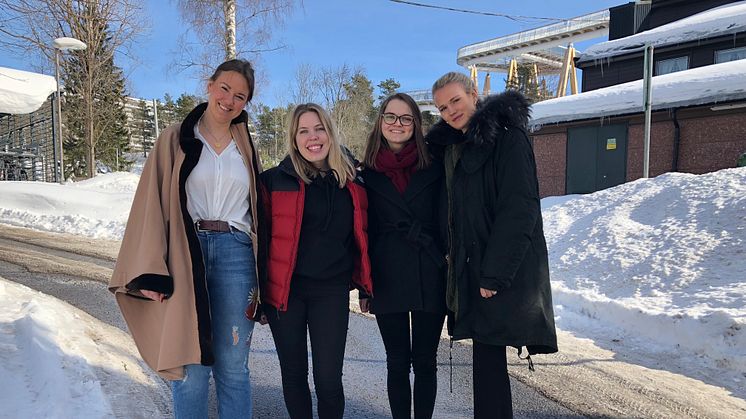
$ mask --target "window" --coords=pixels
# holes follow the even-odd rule
[[[746,47],[741,47],[739,48],[735,48],[715,51],[715,64],[720,63],[738,60],[742,59],[746,59]]]
[[[686,70],[689,68],[689,60],[688,56],[669,59],[661,60],[656,63],[656,75],[662,75],[676,72]]]

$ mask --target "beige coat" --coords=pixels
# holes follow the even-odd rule
[[[206,108],[203,103],[193,110],[183,123],[169,127],[161,133],[145,165],[135,195],[121,247],[109,288],[113,292],[139,351],[146,363],[163,378],[171,380],[183,378],[183,366],[189,364],[213,364],[212,338],[203,262],[194,225],[186,210],[185,179],[198,161],[202,146],[200,140],[194,138],[193,128]],[[231,131],[249,172],[253,247],[256,257],[258,213],[257,177],[260,170],[258,157],[247,129],[247,116],[244,112],[232,122]],[[173,295],[162,303],[143,298],[139,290],[143,280],[167,289],[173,282]]]

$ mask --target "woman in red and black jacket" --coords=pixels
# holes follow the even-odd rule
[[[328,114],[318,105],[310,103],[296,106],[290,122],[288,141],[288,156],[275,168],[265,171],[260,177],[268,198],[269,229],[271,235],[268,254],[268,274],[262,285],[265,315],[270,324],[280,363],[285,404],[291,418],[312,418],[312,406],[308,380],[307,329],[310,336],[319,418],[342,418],[345,404],[342,382],[342,370],[349,315],[349,292],[352,285],[365,294],[372,294],[369,259],[367,253],[367,198],[364,188],[355,181],[356,173],[351,159],[343,150]]]

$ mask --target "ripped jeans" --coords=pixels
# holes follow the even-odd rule
[[[185,379],[171,382],[174,404],[174,414],[177,419],[193,418],[206,419],[208,415],[208,401],[209,377],[212,372],[216,386],[219,418],[224,419],[252,417],[252,399],[249,374],[248,359],[254,322],[247,320],[244,313],[247,306],[249,293],[256,288],[257,284],[253,250],[250,238],[246,233],[231,228],[231,232],[198,232],[204,260],[210,303],[215,361],[213,367],[196,364],[185,365]]]

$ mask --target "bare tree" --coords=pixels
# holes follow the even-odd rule
[[[311,65],[306,63],[304,64],[299,64],[296,68],[293,81],[291,82],[288,90],[291,94],[292,99],[292,103],[297,104],[313,102],[318,98],[317,88],[316,76]]]
[[[353,74],[352,68],[345,63],[338,67],[324,67],[319,70],[314,79],[314,84],[318,90],[323,102],[323,106],[331,113],[338,102],[344,98],[345,93],[344,84],[349,81]],[[335,122],[340,123],[337,119]]]
[[[292,11],[294,0],[177,0],[181,16],[188,26],[187,33],[180,36],[180,49],[174,65],[182,70],[196,68],[200,76],[205,76],[217,63],[240,56],[254,58],[261,53],[281,49],[284,45],[271,43],[272,29],[283,23]],[[197,36],[198,43],[188,42],[190,32]]]
[[[10,52],[21,56],[35,58],[40,65],[50,68],[56,54],[51,42],[58,37],[67,36],[76,38],[87,44],[88,49],[63,55],[62,79],[74,81],[80,101],[74,116],[80,119],[80,124],[84,126],[82,139],[86,147],[86,168],[89,176],[95,176],[96,149],[98,140],[113,127],[112,123],[122,111],[122,101],[101,101],[101,93],[112,90],[123,91],[120,86],[123,82],[121,71],[113,64],[116,52],[128,55],[137,35],[145,26],[141,0],[0,0],[0,47]]]
[[[261,105],[253,108],[251,113],[256,115],[257,132],[260,137],[276,140],[276,134],[281,131],[277,127],[292,109],[292,105],[317,100],[330,114],[346,146],[357,156],[362,156],[367,136],[375,122],[376,112],[374,107],[373,86],[362,67],[352,67],[346,64],[335,67],[331,66],[321,68],[315,71],[308,64],[301,64],[295,70],[293,82],[289,83],[288,90],[293,101],[287,106],[282,105],[276,108]],[[287,100],[280,99],[278,103],[287,103]],[[276,150],[273,158],[280,158]],[[384,83],[391,84],[391,78]]]
[[[136,37],[147,27],[143,12],[142,0],[0,0],[0,48],[23,59],[35,59],[40,67],[48,69],[52,67],[55,51],[51,42],[56,38],[65,36],[76,37],[90,46],[100,39],[82,39],[80,22],[85,19],[83,9],[95,5],[99,13],[95,18],[103,21],[108,26],[110,41],[114,51],[132,57],[131,50]]]

